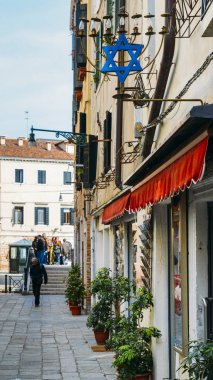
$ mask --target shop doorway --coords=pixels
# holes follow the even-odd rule
[[[168,245],[169,249],[168,256],[168,261],[169,297],[169,312],[168,316],[169,330],[169,351],[170,363],[169,378],[174,379],[181,360],[187,354],[188,332],[188,275],[187,244],[187,214],[186,207],[187,201],[185,192],[172,198],[171,206],[168,207],[168,218],[169,222],[168,229]]]
[[[209,202],[208,205],[208,296],[206,299],[207,312],[207,316],[206,337],[208,339],[213,340],[213,202]]]

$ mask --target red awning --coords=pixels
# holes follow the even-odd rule
[[[166,198],[172,196],[180,190],[183,191],[186,187],[190,187],[191,184],[201,180],[204,170],[206,150],[207,151],[208,138],[205,138],[195,146],[165,168],[160,171],[150,179],[149,179],[139,187],[132,191],[129,203],[129,211],[134,212],[145,207],[161,201]]]
[[[122,216],[125,212],[125,211],[129,209],[129,203],[130,193],[124,195],[123,196],[116,200],[105,208],[104,208],[102,216],[102,223],[105,224],[109,223],[109,222]]]

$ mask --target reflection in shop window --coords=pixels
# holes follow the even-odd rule
[[[174,300],[174,345],[179,348],[182,348],[183,344],[182,339],[183,321],[182,316],[182,302],[181,273],[181,259],[180,236],[180,206],[179,202],[172,207],[172,218],[173,240],[173,271],[174,279],[173,283],[174,289],[173,288]]]

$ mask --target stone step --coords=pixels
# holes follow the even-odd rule
[[[57,265],[59,266],[55,265],[45,265],[46,270],[51,271],[66,272],[64,271],[68,272],[70,270],[70,266],[61,266]]]
[[[48,281],[51,282],[49,281],[53,282],[57,282],[56,281],[60,282],[64,282],[65,284],[66,278],[67,277],[62,277],[52,276],[48,276]]]
[[[43,295],[48,294],[52,294],[55,295],[53,294],[58,294],[62,296],[62,294],[65,298],[64,292],[63,292],[59,290],[44,290],[46,291],[41,291],[40,294]]]
[[[44,285],[46,284],[42,284],[42,287],[54,289],[55,288],[61,288],[65,289],[67,287],[63,284],[49,284],[49,281],[48,284]],[[32,289],[32,286],[30,286],[30,289]]]
[[[44,295],[63,295],[65,294],[66,284],[66,278],[68,273],[70,269],[70,266],[49,265],[45,265],[45,268],[47,272],[48,278],[48,284],[46,285],[43,284],[41,288],[41,294]],[[30,294],[32,294],[32,286],[30,286]]]
[[[63,285],[65,284],[49,284],[49,283],[45,285],[43,284],[42,286],[49,289],[50,287],[51,289],[58,288],[64,289],[67,288]]]
[[[66,283],[63,281],[61,281],[57,279],[50,279],[48,276],[48,284],[64,284],[62,285],[66,286]]]

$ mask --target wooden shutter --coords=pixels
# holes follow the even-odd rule
[[[45,208],[45,224],[48,225],[49,225],[49,208],[47,208],[49,207]]]
[[[65,224],[64,223],[64,208],[61,208],[61,225]]]
[[[105,174],[110,170],[111,166],[111,141],[106,141],[108,142],[104,142],[104,172]],[[106,118],[104,121],[104,139],[106,139],[110,140],[111,138],[111,132],[112,116],[110,112],[108,110],[106,113]]]
[[[86,143],[84,147],[84,174],[83,172],[84,176],[84,188],[87,189],[89,188],[89,143]]]
[[[80,164],[81,166],[84,162],[84,146],[80,145],[77,145],[76,148],[76,164],[78,165]],[[86,134],[86,113],[80,113],[80,125],[79,132],[82,133]]]
[[[21,213],[22,219],[22,224],[24,224],[24,207],[21,207],[22,211]]]
[[[19,175],[20,179],[20,183],[23,183],[23,169],[21,169],[19,170],[20,174]]]
[[[15,182],[19,182],[19,180],[18,169],[15,169]]]
[[[34,212],[35,210],[35,215],[34,213],[35,217],[35,225],[38,225],[38,209],[36,206]]]
[[[74,225],[74,208],[70,208],[71,218],[71,220],[70,224],[73,225]]]
[[[96,178],[97,156],[97,144],[98,137],[93,135],[89,135],[89,141],[84,147],[84,187],[85,189],[92,188],[95,180]]]
[[[112,15],[113,11],[113,0],[107,0],[107,15]]]
[[[97,160],[97,156],[98,140],[98,136],[92,135],[91,135],[89,139],[89,155],[90,159],[89,164],[89,175],[90,187],[92,188],[94,184],[94,182],[96,178]]]

